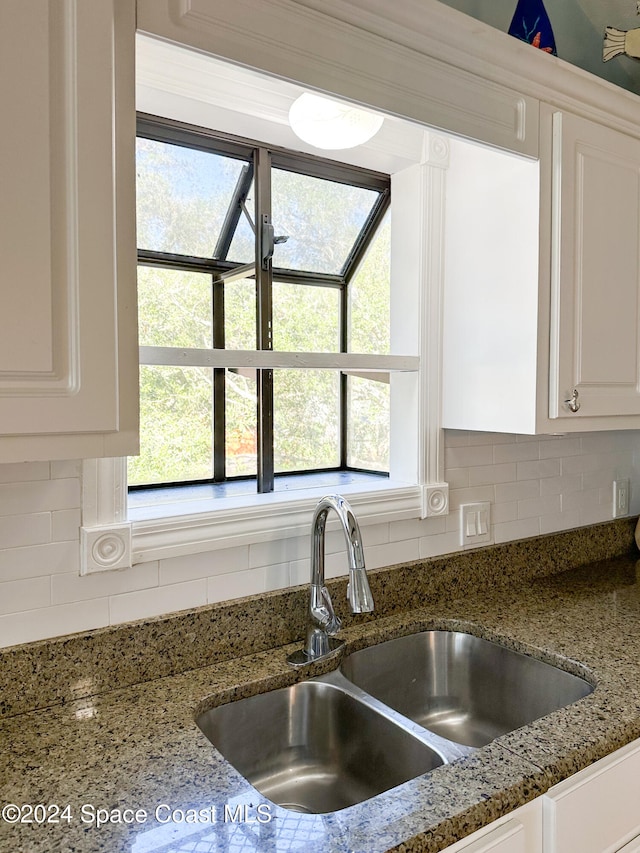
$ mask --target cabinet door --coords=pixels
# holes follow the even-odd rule
[[[556,113],[553,117],[553,200],[550,416],[566,422],[561,428],[569,428],[569,422],[601,416],[631,416],[640,414],[639,302],[640,284],[639,253],[640,217],[640,141],[608,128],[569,114]],[[573,408],[565,400],[571,400],[575,389],[577,394]]]
[[[640,741],[636,741],[550,789],[543,797],[544,811],[544,850],[548,853],[611,853],[622,850],[627,853],[626,840],[637,836],[640,829],[640,793],[637,782],[640,775]],[[630,844],[628,853],[635,853],[639,843],[637,839]]]
[[[542,853],[542,800],[538,798],[517,809],[508,816],[497,821],[446,848],[446,853]]]
[[[0,462],[40,458],[63,458],[136,451],[136,361],[134,148],[135,142],[134,69],[135,0],[4,0],[0,5],[0,101],[4,125],[0,139],[0,392]]]
[[[517,820],[510,820],[504,825],[489,832],[483,837],[467,845],[460,848],[460,853],[527,853],[525,828]]]

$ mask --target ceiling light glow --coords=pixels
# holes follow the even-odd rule
[[[378,132],[384,120],[383,116],[351,105],[310,93],[303,93],[292,105],[289,112],[289,120],[291,128],[298,137],[309,144],[327,150],[337,150],[355,147],[368,141]]]

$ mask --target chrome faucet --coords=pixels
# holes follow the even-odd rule
[[[343,642],[331,639],[341,628],[341,622],[335,613],[329,593],[325,585],[324,559],[325,555],[325,531],[327,515],[330,509],[336,510],[345,534],[349,567],[349,579],[347,595],[352,613],[364,613],[373,611],[374,604],[366,573],[361,535],[358,523],[349,503],[341,495],[327,495],[320,500],[315,510],[312,524],[311,573],[309,615],[305,647],[289,655],[288,662],[295,667],[302,666],[330,655],[343,646]]]

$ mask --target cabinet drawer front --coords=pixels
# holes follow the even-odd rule
[[[550,853],[612,853],[619,850],[626,840],[632,838],[640,832],[640,788],[637,783],[640,776],[640,747],[635,745],[626,747],[551,789],[544,797],[544,827],[545,849]],[[634,853],[638,848],[638,841],[632,843],[628,853]]]

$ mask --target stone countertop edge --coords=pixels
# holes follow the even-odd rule
[[[269,823],[219,821],[225,807],[244,808],[245,817],[267,801],[227,764],[196,727],[195,716],[209,707],[282,686],[335,667],[336,661],[300,674],[286,666],[286,656],[295,644],[255,651],[184,672],[65,701],[47,709],[20,713],[0,723],[0,788],[5,803],[56,803],[70,808],[71,820],[53,825],[0,823],[0,849],[20,853],[166,853],[181,850],[180,837],[199,851],[313,851],[317,853],[435,853],[547,791],[554,784],[640,736],[640,674],[636,663],[640,654],[640,583],[637,578],[637,551],[620,547],[633,525],[628,518],[626,527],[614,522],[617,534],[586,527],[583,536],[606,539],[588,552],[599,554],[596,563],[548,571],[553,561],[535,567],[520,581],[461,584],[449,596],[439,595],[430,600],[365,621],[351,621],[342,632],[349,651],[426,628],[460,629],[495,640],[587,677],[595,686],[594,692],[582,700],[495,740],[464,760],[448,764],[360,804],[329,815],[299,815],[269,804]],[[113,810],[136,806],[152,818],[137,825],[109,822],[99,829],[78,817],[86,804]],[[204,826],[162,821],[154,817],[158,804],[184,811],[190,808],[215,809],[216,821]],[[522,544],[530,557],[538,552],[534,539]],[[556,545],[574,540],[551,537]]]

